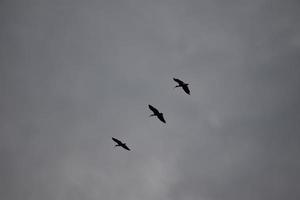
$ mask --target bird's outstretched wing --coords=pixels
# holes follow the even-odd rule
[[[118,145],[122,145],[123,143],[119,140],[115,138],[112,137],[112,140],[115,141]]]
[[[166,122],[162,114],[157,116],[159,120],[163,122],[163,123],[167,123]]]
[[[154,114],[158,114],[159,112],[157,109],[150,105],[148,105],[150,110],[152,110]]]
[[[185,92],[189,95],[190,95],[190,91],[188,86],[186,85],[185,85],[182,87]]]
[[[123,148],[129,151],[131,150],[126,146],[128,145],[125,144],[121,146],[123,147]]]
[[[180,85],[183,85],[184,83],[184,82],[176,78],[174,78],[172,79]]]

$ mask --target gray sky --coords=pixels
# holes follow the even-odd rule
[[[0,199],[11,200],[219,200],[300,200],[300,122],[300,67],[300,3],[296,0],[240,0],[161,0],[157,1],[135,0],[1,0],[0,5],[0,94]],[[179,89],[174,89],[173,76],[191,83],[191,97]],[[152,104],[165,114],[166,125],[149,116],[148,104]],[[113,148],[112,136],[127,142],[131,152]]]

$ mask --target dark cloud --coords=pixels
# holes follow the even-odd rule
[[[1,160],[0,173],[0,199],[26,200],[45,199],[109,199],[191,199],[216,200],[239,199],[299,199],[299,129],[299,101],[300,71],[298,66],[300,42],[299,5],[297,1],[271,1],[265,0],[243,1],[178,1],[168,0],[152,2],[135,0],[123,1],[34,1],[16,1],[1,1],[0,14],[0,58],[1,62],[0,73],[1,110],[0,137]],[[148,104],[152,104],[164,112],[167,124],[163,124],[154,118],[149,118]],[[179,90],[174,89],[173,76],[190,83],[191,97]],[[133,151],[127,152],[113,148],[112,136],[125,141]]]

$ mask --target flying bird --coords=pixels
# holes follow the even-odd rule
[[[113,137],[112,136],[112,140],[117,143],[114,147],[120,146],[129,151],[131,150],[127,147],[126,143],[123,143],[119,140]]]
[[[177,87],[176,85],[175,88],[178,87],[182,87],[183,90],[189,95],[190,95],[190,91],[188,86],[189,84],[182,81],[176,78],[173,78],[174,81],[178,83]]]
[[[148,105],[149,109],[154,113],[152,114],[148,117],[157,116],[158,119],[164,123],[166,123],[166,122],[163,116],[163,113],[160,113],[157,109],[150,105]]]

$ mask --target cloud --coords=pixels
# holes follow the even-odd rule
[[[0,130],[1,164],[0,199],[109,199],[192,199],[215,200],[238,199],[299,199],[297,175],[300,164],[297,159],[299,154],[299,96],[298,91],[300,70],[297,65],[299,61],[297,38],[299,30],[297,1],[228,1],[161,1],[157,2],[137,1],[33,1],[18,1],[4,2],[1,8],[1,46],[0,50],[1,74],[1,122]],[[166,125],[149,116],[148,104],[153,104],[163,111],[167,121]],[[174,89],[173,76],[191,83],[191,97],[179,90]],[[132,148],[131,153],[113,147],[112,136],[122,139]]]

